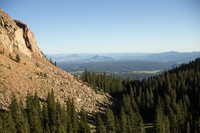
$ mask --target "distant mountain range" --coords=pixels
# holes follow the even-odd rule
[[[53,61],[60,62],[74,62],[78,63],[91,62],[102,62],[106,61],[123,60],[137,60],[144,61],[163,62],[171,62],[182,63],[186,63],[196,58],[200,57],[200,52],[181,52],[169,51],[171,52],[157,53],[109,53],[89,54],[83,53],[79,54],[49,54],[48,53],[47,58],[51,58]]]
[[[95,55],[95,57],[94,55],[91,59],[90,57],[90,61],[97,61],[95,62],[102,61],[109,61],[116,60],[110,57],[104,56]]]

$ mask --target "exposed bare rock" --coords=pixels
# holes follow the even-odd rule
[[[37,43],[35,39],[33,34],[26,24],[23,23],[17,20],[13,20],[10,16],[1,10],[0,11],[0,45],[2,45],[6,48],[9,49],[10,52],[12,52],[17,49],[29,57],[31,57],[32,52],[33,53],[36,54],[41,57],[44,58],[43,54],[42,54],[40,49],[38,48]]]
[[[18,20],[14,20],[16,24],[19,28],[23,29],[23,37],[25,41],[26,45],[26,47],[34,53],[41,57],[43,57],[43,56],[40,49],[38,48],[37,43],[35,39],[33,34],[26,24],[25,24]]]

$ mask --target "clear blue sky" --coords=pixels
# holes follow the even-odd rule
[[[113,53],[122,52],[146,52],[150,53],[157,52],[175,51],[184,52],[200,51],[200,0],[0,0],[0,7],[13,18],[21,21],[27,24],[34,34],[38,45],[45,54],[56,53],[86,53],[115,52]]]

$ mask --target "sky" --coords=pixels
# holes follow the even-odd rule
[[[46,54],[73,53],[155,53],[172,51],[185,52],[200,51],[200,0],[0,0],[0,8],[13,18],[19,20],[28,25],[28,26],[34,34],[37,44],[42,51]]]

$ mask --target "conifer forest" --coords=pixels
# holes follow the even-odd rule
[[[2,112],[0,118],[0,132],[3,133],[88,133],[92,132],[103,133],[176,133],[200,133],[200,57],[195,60],[187,64],[183,64],[170,70],[164,71],[161,75],[142,80],[132,80],[128,77],[124,79],[115,78],[115,75],[107,75],[106,72],[100,73],[91,72],[86,69],[82,77],[83,81],[89,83],[95,91],[108,93],[115,98],[115,103],[113,107],[108,108],[106,112],[102,114],[94,114],[96,115],[93,127],[96,129],[92,130],[87,117],[86,112],[83,107],[80,112],[77,113],[73,99],[69,99],[66,101],[66,105],[62,105],[54,100],[54,94],[53,89],[48,95],[47,99],[41,104],[40,100],[36,92],[34,96],[27,95],[26,106],[24,106],[22,100],[17,101],[14,95],[13,95],[11,104],[8,111]]]
[[[103,91],[110,94],[114,97],[120,101],[113,110],[107,110],[106,116],[102,116],[102,122],[98,116],[97,127],[104,125],[99,123],[103,123],[106,128],[107,132],[128,133],[142,133],[146,132],[161,133],[196,133],[200,132],[200,66],[200,58],[187,64],[183,64],[168,71],[163,72],[161,75],[149,78],[141,81],[135,80],[131,80],[127,77],[126,79],[121,80],[116,78],[112,75],[107,76],[106,71],[102,74],[99,73],[89,72],[86,68],[83,74],[83,80],[91,84],[92,88],[96,90]],[[96,132],[104,132],[98,130]]]

